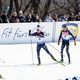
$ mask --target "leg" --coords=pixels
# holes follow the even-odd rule
[[[70,59],[69,48],[69,42],[66,46],[66,52],[68,57],[68,61],[70,64]]]
[[[37,53],[38,65],[42,64],[41,63],[40,56],[40,52],[41,46],[37,45]]]
[[[53,60],[57,61],[49,51],[46,46],[45,44],[42,48],[50,55]]]
[[[61,60],[63,63],[63,51],[65,46],[66,45],[62,43],[61,50]]]

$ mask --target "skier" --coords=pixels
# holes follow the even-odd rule
[[[62,39],[61,52],[61,61],[59,62],[63,62],[63,51],[66,45],[66,51],[68,58],[68,63],[70,64],[71,63],[69,51],[69,44],[70,36],[69,38],[70,34],[74,40],[74,45],[76,45],[75,37],[73,35],[68,29],[66,25],[63,25],[62,27],[63,29],[60,34],[58,41],[58,46],[60,43],[61,38]]]
[[[29,30],[29,36],[36,36],[38,38],[37,45],[37,52],[38,64],[39,65],[41,64],[40,55],[40,51],[42,47],[51,57],[54,61],[57,61],[49,51],[47,48],[47,45],[46,47],[43,37],[44,39],[44,34],[41,30],[40,28],[41,28],[38,24],[37,27],[36,32],[32,33],[31,34],[31,30]]]

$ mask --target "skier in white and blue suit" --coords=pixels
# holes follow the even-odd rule
[[[36,36],[38,38],[37,43],[37,52],[38,64],[39,65],[41,64],[40,55],[40,51],[42,47],[51,57],[54,61],[57,61],[49,51],[46,45],[45,44],[43,37],[44,39],[44,33],[40,30],[40,26],[38,24],[37,27],[36,32],[32,33],[31,34],[31,30],[29,30],[29,36]]]

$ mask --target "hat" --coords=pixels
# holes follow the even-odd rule
[[[38,29],[40,26],[41,25],[37,25]]]
[[[64,79],[67,80],[68,80],[68,78]]]
[[[68,27],[64,24],[63,26],[62,24],[62,28],[66,28]]]
[[[21,10],[20,9],[19,14],[23,14],[23,11]]]
[[[71,78],[77,80],[77,78],[75,77]]]
[[[41,30],[41,26],[39,25],[38,24],[36,30],[39,30],[37,31]]]

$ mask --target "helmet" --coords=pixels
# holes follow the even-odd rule
[[[40,27],[40,25],[37,25],[37,27]]]
[[[64,24],[63,26],[62,24],[62,28],[66,28],[68,27]]]

